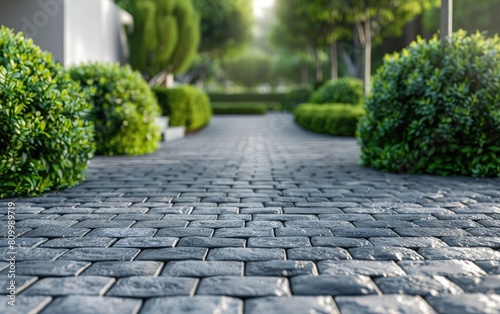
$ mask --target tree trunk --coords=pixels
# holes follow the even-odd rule
[[[440,38],[442,43],[444,43],[449,42],[451,37],[452,31],[452,24],[453,0],[441,0],[441,20],[440,24],[441,28]]]
[[[168,88],[173,88],[174,86],[174,74],[170,72],[166,75],[165,80],[165,87]]]
[[[359,36],[354,36],[354,64],[356,71],[356,75],[354,76],[362,80],[363,80],[363,63],[361,62],[361,58],[362,50],[363,52],[362,46],[359,40]]]
[[[301,82],[303,85],[307,85],[309,82],[309,72],[308,65],[304,63],[304,64],[301,65]]]
[[[369,94],[371,81],[371,65],[372,43],[372,39],[371,22],[369,8],[367,8],[365,14],[365,25],[364,29],[365,33],[365,38],[364,61],[364,93],[366,97]]]
[[[206,70],[204,65],[203,65],[200,70],[199,77],[196,83],[196,85],[199,89],[204,90],[206,78]]]
[[[314,60],[316,73],[315,75],[316,83],[321,83],[323,80],[323,66],[321,61],[319,57],[318,51],[315,48],[314,53]]]
[[[337,43],[336,39],[333,39],[331,44],[330,47],[330,51],[331,71],[331,80],[337,80],[338,78],[338,64],[337,47]]]
[[[357,73],[358,73],[356,64],[355,64],[346,50],[342,48],[342,44],[338,47],[340,48],[339,53],[340,58],[341,58],[346,66],[349,73],[349,76],[353,77],[357,77]]]

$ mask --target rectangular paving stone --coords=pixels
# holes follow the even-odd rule
[[[13,252],[17,254],[12,254],[12,250],[9,248],[0,248],[0,261],[8,261],[12,256],[16,256],[15,257],[16,262],[22,261],[37,260],[51,260],[55,259],[60,256],[68,250],[64,249],[40,248],[29,248],[17,247]]]
[[[162,276],[185,277],[198,277],[227,276],[243,276],[243,262],[221,261],[172,261],[167,264],[162,272]]]
[[[435,308],[438,313],[489,313],[498,313],[498,309],[500,308],[500,297],[497,295],[488,295],[475,293],[473,294],[453,295],[431,296],[426,298],[427,302],[433,307]]]
[[[157,231],[157,229],[151,228],[96,228],[86,235],[88,237],[112,237],[117,238],[138,237],[152,237]]]
[[[43,210],[43,214],[63,214],[61,215],[68,214],[73,214],[71,215],[78,214],[89,214],[94,212],[96,208],[77,207],[73,207],[67,206],[69,207],[54,207]]]
[[[424,258],[419,254],[413,250],[406,248],[401,247],[379,246],[374,246],[370,247],[366,247],[354,248],[348,250],[353,259],[358,260],[384,260],[388,261],[413,260],[423,260]]]
[[[215,220],[217,219],[217,215],[196,215],[192,214],[180,215],[170,214],[172,215],[166,215],[161,219],[164,220],[168,221],[179,220],[194,221],[201,220]]]
[[[391,261],[370,261],[348,260],[334,260],[332,261],[327,260],[323,261],[319,261],[317,264],[320,274],[337,275],[361,275],[373,277],[377,277],[381,276],[385,277],[394,276],[400,276],[405,275],[405,272],[395,263]]]
[[[348,260],[353,258],[350,255],[347,250],[341,248],[323,247],[309,247],[305,248],[296,248],[287,250],[287,255],[290,260],[304,260],[308,261],[331,260]]]
[[[500,275],[490,275],[486,276],[479,277],[465,276],[456,276],[450,277],[450,280],[457,284],[459,286],[467,293],[473,293],[494,294],[498,295],[500,292]]]
[[[213,228],[243,228],[245,225],[245,220],[196,220],[198,221],[194,221],[190,222],[189,227]]]
[[[7,296],[9,292],[10,283],[11,279],[15,281],[15,290],[16,294],[20,293],[37,281],[38,278],[33,276],[19,275],[17,275],[9,280],[8,275],[5,275],[5,280],[0,281],[0,289],[5,293],[4,295],[5,299],[9,298]]]
[[[411,275],[413,274],[418,275],[435,275],[450,276],[454,275],[467,276],[482,276],[487,274],[483,270],[470,261],[454,260],[433,260],[429,261],[401,261],[397,263],[405,272]]]
[[[247,222],[246,223],[246,227],[249,228],[277,228],[284,227],[284,226],[283,222],[277,221],[249,221]]]
[[[287,279],[276,277],[243,277],[221,276],[219,277],[211,277],[203,278],[200,283],[197,291],[197,295],[218,295],[239,297],[243,297],[247,298],[251,297],[270,296],[290,296],[290,287]]]
[[[58,259],[66,260],[92,261],[129,261],[133,259],[140,251],[139,249],[127,248],[76,248],[70,250]]]
[[[289,214],[257,214],[253,215],[253,220],[256,221],[269,221],[267,220],[274,221],[299,221],[314,220],[318,220],[318,217],[314,215],[309,215]]]
[[[54,296],[77,295],[95,295],[101,296],[112,286],[116,279],[106,277],[94,276],[81,276],[79,277],[47,278],[42,279],[38,281],[23,293],[27,295],[43,295]]]
[[[15,307],[8,304],[8,302],[0,302],[0,313],[8,314],[31,313],[39,313],[45,306],[51,302],[52,298],[47,296],[33,296],[18,295],[16,298],[16,305]]]
[[[371,214],[348,214],[345,213],[341,214],[319,214],[318,217],[320,220],[324,220],[331,221],[329,220],[336,221],[349,221],[351,222],[356,221],[375,220]]]
[[[260,237],[269,237],[274,236],[273,228],[220,228],[215,231],[214,237],[219,238],[239,238]]]
[[[202,248],[178,247],[180,248],[151,249],[147,249],[142,251],[136,260],[145,260],[164,261],[187,260],[203,260],[209,249]]]
[[[315,215],[322,214],[344,214],[344,213],[341,209],[337,208],[330,207],[322,208],[318,208],[296,207],[284,207],[282,211],[286,214],[311,214]]]
[[[437,219],[437,218],[430,214],[403,214],[399,213],[401,214],[374,214],[373,217],[378,220],[403,220],[407,221],[422,220],[428,220]]]
[[[479,261],[477,262],[474,263],[489,274],[500,274],[500,262],[498,261]]]
[[[299,296],[286,297],[288,298],[278,297],[267,297],[250,299],[245,301],[245,314],[260,314],[264,313],[269,314],[298,313],[318,313],[339,314],[338,310],[332,297],[323,296],[319,297]]]
[[[471,235],[463,229],[455,228],[395,228],[394,231],[398,234],[403,237],[435,237],[456,236],[466,236]]]
[[[306,220],[302,221],[288,221],[284,222],[284,223],[286,227],[299,228],[353,228],[354,226],[353,224],[347,221],[342,221],[322,220]]]
[[[71,295],[69,296],[61,297],[57,298],[46,307],[42,313],[43,314],[48,314],[71,313],[75,311],[75,309],[84,309],[90,313],[97,313],[102,312],[104,308],[107,314],[134,314],[138,313],[142,303],[140,299],[126,298],[102,297],[75,295]]]
[[[374,280],[377,285],[384,294],[397,294],[414,295],[427,296],[436,295],[463,294],[463,290],[458,286],[449,280],[442,276],[416,275],[405,275],[407,276],[389,277],[385,277],[375,278]]]
[[[289,277],[304,275],[318,276],[318,272],[314,263],[310,261],[279,260],[272,260],[274,261],[246,262],[245,273],[246,276],[266,276]]]
[[[231,220],[233,221],[238,220],[251,221],[252,219],[252,215],[248,214],[220,214],[219,213],[218,218],[219,221],[224,220]]]
[[[29,248],[38,246],[48,240],[46,239],[48,238],[16,238],[15,240],[16,244],[15,245],[19,247]],[[9,240],[8,238],[0,238],[0,248],[6,247],[10,247]]]
[[[210,250],[207,260],[214,261],[242,261],[246,262],[253,261],[282,260],[284,260],[286,257],[284,249],[274,248],[216,248]]]
[[[355,228],[333,228],[332,230],[333,234],[337,237],[357,238],[380,237],[396,237],[399,235],[390,229],[386,228]]]
[[[160,272],[163,263],[154,261],[114,261],[112,262],[95,262],[88,268],[83,272],[82,276],[102,276],[120,278],[124,277],[137,276],[157,276]]]
[[[144,298],[166,296],[191,295],[194,293],[198,280],[193,278],[171,277],[167,277],[163,276],[159,277],[147,276],[133,276],[131,277],[119,279],[116,283],[106,294],[108,296],[129,297]]]
[[[239,211],[243,214],[282,214],[283,210],[279,207],[268,207],[264,208],[260,207],[261,208],[243,208]]]
[[[239,299],[222,296],[223,297],[201,296],[196,296],[194,297],[183,297],[151,298],[146,301],[142,309],[144,313],[184,313],[188,314],[205,313],[230,314],[240,314],[243,310],[243,302]]]
[[[123,238],[118,240],[113,246],[114,247],[138,248],[154,248],[171,247],[175,246],[178,241],[178,238],[170,237],[153,237],[155,238],[147,237],[131,237],[129,238]]]
[[[163,214],[154,214],[147,212],[149,213],[143,214],[119,214],[114,217],[113,220],[124,220],[143,221],[152,221],[161,219],[163,216]]]
[[[73,225],[77,224],[79,222],[76,220],[59,220],[37,219],[27,219],[25,220],[19,221],[16,223],[16,227],[21,228],[30,228],[49,227],[53,227],[68,228]]]
[[[164,216],[175,216],[182,215],[182,216],[187,215],[191,213],[193,209],[193,207],[189,206],[176,206],[174,207],[157,207],[151,208],[148,212],[148,214],[167,214]],[[167,217],[168,220],[168,218],[174,218],[172,217]],[[166,219],[165,217],[161,219]]]
[[[333,237],[333,235],[330,229],[326,228],[300,228],[286,227],[284,228],[278,228],[275,230],[276,236],[281,237],[300,236],[315,237],[326,236]]]
[[[21,261],[16,263],[16,277],[19,275],[46,277],[73,276],[77,276],[87,268],[90,264],[89,262],[62,260],[49,261],[45,260],[32,260],[28,261]],[[7,274],[8,268],[1,272]]]
[[[131,220],[84,220],[71,227],[76,228],[128,228],[133,225],[135,221]]]
[[[418,225],[410,221],[398,220],[370,220],[366,221],[354,221],[353,223],[356,227],[367,228],[403,228],[418,227]]]
[[[433,308],[419,296],[395,295],[371,296],[364,296],[350,297],[344,296],[336,298],[336,302],[338,307],[342,313],[363,313],[370,309],[370,313],[384,314],[387,313],[403,313],[408,314],[412,313],[427,314],[436,314]]]
[[[181,227],[185,227],[187,226],[189,222],[187,221],[177,220],[173,221],[163,220],[146,220],[142,221],[137,221],[133,226],[132,224],[132,228],[162,228]]]
[[[115,214],[64,214],[57,218],[59,220],[76,220],[80,221],[89,219],[94,220],[108,220],[116,216]]]
[[[332,237],[314,237],[310,240],[313,246],[326,247],[338,247],[349,248],[367,246],[373,246],[368,240],[359,238]]]
[[[192,214],[196,215],[215,214],[239,214],[241,210],[237,207],[222,207],[210,208],[196,207],[192,212]]]
[[[97,237],[71,237],[69,238],[58,238],[52,239],[46,242],[38,247],[57,248],[73,248],[94,247],[107,247],[117,240],[113,238]]]
[[[378,290],[375,284],[369,277],[356,275],[342,276],[321,275],[319,276],[298,276],[290,279],[293,295],[304,295],[323,296],[328,295],[332,296],[357,295],[378,294]]]
[[[305,237],[252,237],[248,239],[248,247],[273,248],[287,248],[306,247],[311,246],[309,238]]]
[[[246,240],[242,239],[224,238],[218,238],[196,237],[185,237],[180,239],[179,244],[178,242],[177,247],[200,247],[211,248],[232,247],[245,247]]]
[[[112,208],[99,208],[94,210],[93,213],[102,214],[144,214],[149,211],[149,208],[145,207],[136,207],[120,208],[116,208],[110,207]]]
[[[448,245],[444,242],[438,238],[432,237],[393,237],[383,238],[373,237],[368,240],[375,246],[392,246],[397,247],[416,248],[427,247],[436,248],[447,247]]]
[[[70,237],[81,237],[86,234],[90,231],[90,229],[84,228],[66,228],[60,227],[50,226],[48,227],[40,227],[32,230],[24,234],[23,233],[23,237],[42,237],[49,238]]]
[[[500,237],[500,228],[469,228],[465,230],[470,234],[474,236],[479,236],[496,237]]]
[[[214,230],[214,229],[209,228],[187,227],[185,228],[165,228],[159,229],[157,233],[154,235],[157,237],[177,237],[198,236],[209,237],[213,234]]]
[[[500,253],[490,248],[465,248],[450,247],[446,248],[421,248],[418,252],[428,260],[467,260],[474,261],[493,260],[500,261]]]

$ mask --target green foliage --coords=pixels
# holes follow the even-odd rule
[[[158,87],[153,88],[153,91],[156,95],[163,112],[163,115],[169,116],[169,126],[184,126],[189,131],[193,131],[201,128],[210,122],[212,115],[212,111],[209,97],[202,91],[192,86],[185,85],[180,87],[169,89]]]
[[[263,114],[267,113],[268,109],[268,104],[264,103],[240,102],[233,103],[231,102],[216,102],[212,103],[212,107],[214,114]]]
[[[233,60],[225,65],[225,70],[228,78],[237,83],[250,88],[262,83],[270,83],[271,65],[271,60],[265,53],[252,53],[250,54],[244,54]]]
[[[361,80],[354,78],[342,78],[337,80],[328,82],[326,83],[316,91],[311,96],[310,102],[319,104],[336,103],[351,104],[355,105],[361,103],[363,100],[363,83]]]
[[[312,93],[311,89],[307,88],[299,88],[292,91],[285,95],[284,102],[284,108],[285,110],[293,112],[296,107],[300,104],[307,103],[310,98],[312,94]]]
[[[500,42],[498,38],[489,39],[478,33],[468,37],[464,31],[454,33],[451,44],[442,45],[435,36],[430,42],[420,40],[411,44],[409,48],[386,58],[383,67],[376,73],[372,95],[366,103],[367,116],[362,119],[359,125],[360,140],[362,151],[361,159],[363,164],[383,171],[436,174],[441,175],[469,175],[481,177],[494,177],[500,174]]]
[[[89,100],[93,105],[92,118],[95,123],[95,138],[98,154],[107,155],[118,155],[129,154],[136,155],[149,153],[157,150],[160,135],[154,120],[160,112],[157,102],[148,85],[141,76],[139,72],[135,72],[128,66],[122,67],[118,64],[94,64],[71,68],[70,72],[72,79],[80,82],[82,86],[88,90],[90,95]]]
[[[133,68],[142,72],[146,77],[150,78],[163,71],[175,74],[179,74],[187,70],[197,53],[200,41],[200,17],[194,8],[191,0],[123,0],[122,5],[134,18],[134,27],[129,30],[130,62]]]
[[[218,93],[210,93],[209,95],[211,102],[277,102],[282,103],[284,99],[285,94],[279,93],[244,93],[230,94],[222,93],[224,94]]]
[[[312,104],[302,104],[295,109],[294,113],[296,122],[303,127],[309,130],[320,133],[324,133],[336,136],[355,136],[357,124],[359,120],[365,113],[364,109],[360,106],[355,106],[343,104],[326,104],[322,105]]]
[[[37,195],[49,190],[69,187],[83,180],[83,173],[95,149],[93,142],[93,126],[88,117],[91,106],[86,100],[86,94],[77,83],[72,81],[60,65],[54,63],[52,56],[35,45],[31,39],[26,39],[20,34],[15,35],[12,30],[2,27],[0,33],[0,198]]]

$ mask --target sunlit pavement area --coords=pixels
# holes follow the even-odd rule
[[[15,199],[17,243],[15,268],[16,308],[8,307],[6,295],[0,305],[0,313],[244,313],[248,314],[309,313],[500,313],[500,179],[481,179],[381,173],[359,165],[359,149],[355,139],[330,137],[304,131],[295,125],[290,115],[272,113],[265,116],[215,117],[209,127],[182,140],[166,143],[154,154],[137,157],[99,157],[92,160],[85,182],[71,189],[46,194],[42,197]],[[7,295],[9,286],[8,242],[4,237],[1,242],[1,290]],[[1,219],[5,237],[7,219]],[[5,199],[1,204],[4,214],[7,206]]]

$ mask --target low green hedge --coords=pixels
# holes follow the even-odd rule
[[[0,198],[38,195],[49,190],[69,187],[83,180],[88,161],[93,155],[95,148],[93,141],[94,128],[89,118],[91,106],[87,101],[87,95],[76,82],[72,81],[67,73],[60,65],[55,63],[49,53],[44,52],[29,39],[24,38],[21,34],[16,34],[3,26],[0,30]]]
[[[234,94],[214,93],[210,93],[209,95],[211,102],[241,102],[239,101],[248,102],[274,102],[283,103],[285,95],[284,93],[240,93]]]
[[[155,98],[148,85],[139,72],[134,71],[128,66],[123,67],[118,64],[91,64],[72,68],[70,71],[71,77],[88,90],[91,95],[89,100],[93,105],[92,113],[96,131],[95,138],[98,154],[107,155],[121,155],[126,154],[139,155],[153,152],[157,149],[160,137],[159,130],[155,123],[155,119],[160,113],[160,109]]]
[[[153,91],[156,95],[159,103],[162,109],[163,115],[169,116],[169,126],[184,126],[189,131],[193,131],[201,128],[208,124],[212,117],[212,110],[209,99],[206,93],[192,86],[185,85],[184,86],[168,89],[161,87],[157,87],[153,88]]]
[[[299,88],[290,92],[285,95],[283,104],[284,110],[288,111],[293,112],[296,107],[301,104],[306,103],[307,103],[310,98],[312,94],[312,93],[311,89],[305,88]]]
[[[363,102],[363,83],[360,79],[346,77],[333,81],[329,81],[324,84],[317,90],[313,93],[309,101],[310,103],[323,104],[339,103],[356,105]]]
[[[214,114],[264,114],[269,110],[265,103],[241,102],[234,103],[230,102],[213,102],[212,107]]]
[[[326,104],[322,105],[312,104],[303,104],[295,109],[294,113],[296,122],[303,127],[309,130],[320,133],[324,133],[337,136],[355,136],[358,120],[366,113],[361,105],[355,106],[347,104]]]

